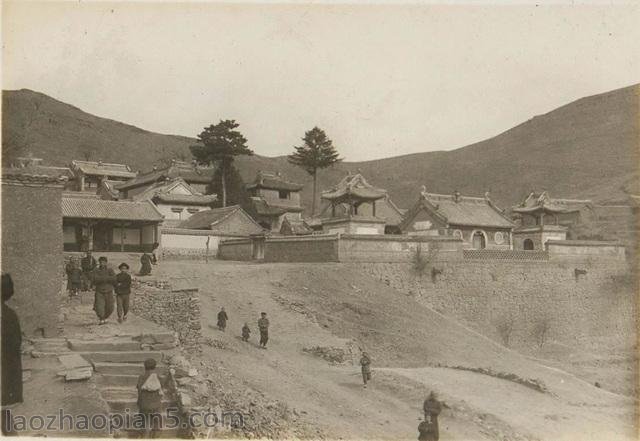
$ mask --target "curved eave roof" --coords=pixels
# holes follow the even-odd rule
[[[366,200],[375,200],[383,198],[387,193],[382,191],[366,188],[348,188],[346,189],[340,189],[332,191],[323,192],[321,196],[324,199],[331,200],[333,201],[354,198]]]

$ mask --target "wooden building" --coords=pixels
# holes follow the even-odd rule
[[[279,173],[271,173],[260,171],[253,182],[247,185],[246,188],[250,195],[257,221],[261,226],[273,232],[278,232],[281,230],[283,221],[286,218],[296,222],[301,221],[303,208],[301,204],[300,192],[304,185],[288,181],[286,178]]]
[[[442,194],[428,193],[423,189],[418,201],[406,214],[400,226],[403,233],[410,234],[439,235],[458,237],[463,240],[463,247],[471,249],[511,249],[514,224],[490,199],[488,194],[483,197],[475,197],[463,196],[457,191],[450,195]]]
[[[158,182],[169,181],[176,178],[180,178],[189,185],[192,189],[201,194],[206,194],[207,188],[212,181],[214,170],[213,168],[203,168],[191,163],[173,160],[170,164],[160,168],[156,167],[151,171],[139,174],[135,178],[116,186],[120,193],[121,198],[126,199],[132,199],[137,194],[144,192],[149,187]]]
[[[179,224],[177,228],[186,229],[211,230],[229,235],[240,236],[248,236],[254,234],[260,234],[264,233],[264,229],[254,220],[238,205],[221,208],[216,208],[200,212],[193,215],[188,219]]]
[[[151,251],[155,242],[160,242],[159,227],[164,217],[150,201],[120,201],[99,199],[96,195],[84,195],[80,193],[65,193],[62,198],[63,238],[65,251],[83,251],[87,250],[102,251],[129,251],[134,252]]]
[[[86,191],[96,193],[103,179],[120,182],[124,182],[136,177],[136,173],[126,164],[107,163],[100,161],[87,161],[73,160],[70,167],[74,175],[75,188],[72,190],[79,191]]]

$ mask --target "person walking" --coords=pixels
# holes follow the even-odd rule
[[[158,376],[155,370],[156,366],[156,359],[150,358],[144,361],[145,373],[139,376],[137,383],[138,396],[137,403],[139,412],[144,418],[144,425],[143,438],[155,438],[160,427],[161,421],[162,395],[163,397],[162,385]]]
[[[82,291],[90,291],[93,287],[92,281],[90,275],[94,270],[97,266],[96,259],[92,255],[91,250],[87,250],[85,256],[81,260],[81,267],[83,278],[83,282]]]
[[[269,321],[267,317],[267,313],[262,311],[261,317],[258,321],[258,326],[260,333],[260,347],[265,349],[269,338],[268,332],[269,326]]]
[[[1,276],[1,290],[2,306],[0,319],[1,323],[1,332],[0,336],[1,342],[1,402],[2,406],[1,415],[1,429],[3,435],[13,434],[9,427],[11,410],[8,406],[23,402],[22,356],[21,352],[22,336],[19,319],[15,311],[5,303],[14,295],[14,286],[11,276],[5,272]]]
[[[248,339],[249,341],[251,331],[247,323],[245,322],[243,327],[242,330],[242,339],[244,342],[248,342]]]
[[[116,276],[116,281],[115,288],[118,320],[119,323],[126,321],[129,308],[131,289],[131,277],[128,272],[130,268],[128,264],[123,262],[117,267],[120,271]]]
[[[152,270],[151,263],[152,265],[152,259],[150,255],[148,253],[144,252],[140,260],[141,264],[141,268],[139,274],[141,276],[143,276],[151,274]]]
[[[367,352],[362,352],[362,355],[360,361],[362,376],[365,389],[367,386],[367,382],[371,380],[371,360]]]
[[[69,263],[66,265],[65,270],[67,277],[67,290],[70,297],[77,296],[79,292],[82,288],[83,280],[83,274],[81,268],[80,268],[76,259],[72,257]]]
[[[431,391],[428,397],[423,403],[424,419],[418,427],[419,435],[419,441],[439,441],[439,435],[438,416],[442,409],[442,404],[438,400],[435,392]]]
[[[228,320],[228,316],[224,308],[225,307],[222,307],[217,316],[217,325],[219,329],[220,330],[224,332],[226,328],[226,323]]]
[[[113,270],[107,266],[107,257],[101,256],[98,260],[98,266],[91,274],[91,279],[95,288],[94,309],[99,319],[99,324],[106,324],[108,317],[112,314],[114,307],[114,286],[116,283],[116,276]]]

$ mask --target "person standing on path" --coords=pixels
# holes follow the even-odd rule
[[[269,321],[267,317],[267,313],[262,311],[261,317],[258,321],[258,326],[260,333],[260,346],[265,349],[269,338],[268,331],[269,325]]]
[[[439,441],[439,435],[438,416],[442,409],[442,404],[438,400],[435,392],[431,391],[428,397],[423,403],[424,419],[420,424],[418,428],[419,434],[419,441]]]
[[[14,286],[11,276],[4,272],[1,277],[1,290],[2,306],[0,319],[1,323],[1,382],[2,408],[1,429],[3,435],[15,434],[9,428],[9,421],[11,414],[11,410],[8,406],[23,402],[22,356],[21,351],[22,337],[20,324],[16,312],[5,303],[14,295]]]
[[[116,276],[113,270],[107,266],[107,257],[101,256],[98,260],[99,266],[91,274],[91,279],[95,287],[95,292],[94,309],[99,319],[99,324],[105,324],[108,317],[112,314],[114,307],[114,286],[116,283]]]
[[[217,325],[220,330],[224,332],[226,328],[226,322],[228,321],[228,317],[224,307],[222,307],[217,316]]]
[[[155,438],[161,423],[162,396],[163,394],[161,382],[155,370],[156,366],[156,360],[152,358],[144,360],[145,373],[139,376],[137,383],[138,397],[137,403],[139,412],[144,416],[144,429],[143,438]]]
[[[365,389],[367,386],[367,382],[371,380],[371,360],[367,353],[368,352],[362,352],[362,355],[360,361],[362,376]]]
[[[67,277],[67,289],[70,297],[77,296],[79,292],[82,288],[83,282],[83,275],[82,271],[79,266],[76,259],[72,257],[69,263],[66,265],[65,270]]]
[[[247,323],[245,322],[243,327],[242,330],[242,341],[247,342],[248,342],[250,335],[251,331]]]
[[[131,277],[128,273],[129,269],[130,269],[128,264],[123,262],[117,268],[121,271],[116,276],[116,281],[115,288],[117,308],[118,322],[126,321],[129,307],[131,288]]]
[[[83,282],[82,291],[88,291],[93,288],[93,287],[90,275],[94,270],[97,266],[97,262],[93,256],[91,250],[87,250],[85,256],[81,260],[81,266],[83,278]]]
[[[152,270],[151,263],[152,263],[152,259],[150,255],[148,253],[144,252],[140,260],[141,264],[141,268],[139,274],[141,276],[143,276],[151,274]]]

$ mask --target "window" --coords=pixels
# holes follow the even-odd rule
[[[530,239],[525,239],[523,243],[523,246],[524,250],[534,250],[534,244],[532,240]]]
[[[496,232],[494,235],[494,242],[497,244],[503,244],[504,242],[504,236],[502,232]]]
[[[485,236],[482,231],[477,231],[473,234],[472,241],[472,247],[475,249],[485,249],[486,247],[486,241]]]
[[[290,192],[286,190],[279,190],[279,199],[290,199]]]

